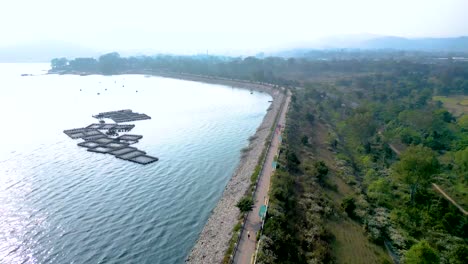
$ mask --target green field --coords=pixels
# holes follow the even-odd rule
[[[448,109],[453,115],[458,116],[459,116],[463,114],[468,114],[468,96],[460,95],[458,96],[434,96],[433,99],[434,101],[438,101],[442,102],[444,107]]]

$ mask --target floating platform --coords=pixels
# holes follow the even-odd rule
[[[95,118],[99,119],[108,118],[112,120],[117,123],[130,122],[134,121],[151,119],[151,117],[145,114],[136,113],[129,109],[124,109],[126,110],[113,111],[107,112],[103,112],[93,116]]]
[[[131,152],[136,151],[137,149],[133,147],[128,147],[124,148],[112,151],[112,152],[109,153],[116,156],[117,156],[125,154]]]
[[[83,139],[84,141],[77,144],[78,146],[86,148],[90,152],[113,155],[120,159],[129,161],[144,165],[152,163],[160,160],[156,157],[146,155],[146,152],[130,146],[128,145],[140,142],[138,141],[144,137],[142,135],[126,134],[120,136],[115,132],[127,132],[133,129],[136,126],[132,124],[117,124],[121,122],[127,122],[139,120],[152,119],[148,115],[144,114],[135,113],[128,109],[124,110],[99,113],[98,115],[92,116],[98,119],[107,118],[114,120],[115,123],[104,123],[102,119],[99,123],[90,124],[86,127],[66,130],[63,131],[66,135],[73,139]],[[100,131],[105,130],[105,134]]]
[[[140,135],[129,134],[125,134],[123,135],[118,137],[117,139],[122,140],[138,141],[139,140],[144,137]]]
[[[88,136],[81,139],[84,139],[86,141],[92,141],[102,138],[107,138],[107,136],[105,135],[96,135],[92,136]]]
[[[116,157],[121,159],[128,160],[134,158],[138,156],[145,155],[146,153],[146,152],[138,150],[136,150],[120,155],[116,156]]]
[[[91,152],[104,153],[108,153],[112,151],[113,151],[113,149],[108,147],[100,146],[96,146],[98,147],[90,148],[87,150]]]
[[[97,123],[87,126],[86,128],[92,129],[103,130],[113,130],[119,132],[124,132],[131,131],[135,126],[136,125],[130,124],[125,124],[125,125],[114,123],[116,124],[104,123]]]
[[[145,165],[148,164],[155,162],[159,160],[158,158],[146,155],[140,155],[142,156],[138,156],[129,160],[130,161]]]
[[[111,148],[115,150],[117,149],[121,149],[126,147],[130,144],[118,142],[110,142],[110,143],[103,145],[106,147]]]
[[[71,138],[74,139],[85,138],[91,136],[105,135],[103,133],[95,129],[85,128],[75,128],[77,129],[64,130],[63,132]]]

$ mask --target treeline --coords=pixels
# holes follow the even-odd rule
[[[353,76],[366,73],[386,74],[393,76],[394,80],[385,80],[393,84],[400,75],[412,76],[413,80],[425,82],[425,88],[437,91],[439,95],[468,93],[468,82],[465,77],[468,73],[467,62],[444,61],[433,59],[431,54],[427,54],[423,63],[408,58],[404,56],[397,56],[391,59],[381,59],[376,52],[369,52],[367,57],[357,57],[350,59],[329,59],[293,58],[269,57],[261,59],[254,57],[239,58],[201,55],[197,56],[178,56],[160,55],[154,56],[122,57],[117,53],[111,53],[103,55],[97,59],[93,58],[78,58],[71,60],[64,58],[55,59],[51,61],[52,72],[61,73],[82,73],[105,74],[140,73],[145,73],[149,74],[163,71],[175,73],[184,73],[206,75],[271,83],[289,86],[301,86],[312,79],[323,78],[334,78],[338,76]],[[362,80],[352,80],[361,82],[365,85],[373,83],[364,76]],[[420,75],[432,77],[421,81]],[[382,89],[383,87],[377,86],[372,89]],[[350,82],[345,78],[342,82]]]

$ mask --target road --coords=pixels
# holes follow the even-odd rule
[[[275,156],[279,152],[281,132],[283,131],[286,119],[286,115],[290,100],[290,93],[288,95],[279,117],[277,125],[281,125],[281,129],[275,129],[275,133],[265,160],[264,167],[259,179],[254,199],[254,205],[253,209],[249,214],[246,222],[244,231],[239,242],[239,246],[234,259],[234,263],[245,264],[251,263],[256,249],[256,233],[261,229],[262,221],[259,215],[260,207],[265,204],[268,199],[268,193],[270,185],[270,180],[274,171],[273,164]]]
[[[464,215],[468,215],[468,212],[463,208],[454,200],[440,188],[437,184],[433,183],[432,184],[432,185],[436,191],[443,195],[446,199],[459,209]]]

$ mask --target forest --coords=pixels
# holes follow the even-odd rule
[[[430,53],[382,53],[372,52],[338,57],[325,54],[289,58],[273,57],[261,58],[255,57],[237,58],[214,56],[173,56],[161,55],[123,58],[117,53],[106,54],[98,58],[53,59],[51,73],[105,74],[174,72],[265,82],[285,86],[292,92],[292,100],[276,172],[271,181],[269,210],[261,237],[257,263],[466,263],[468,259],[468,217],[462,210],[468,208],[468,79],[468,62],[439,57]],[[437,188],[451,197],[460,208],[449,201]]]

